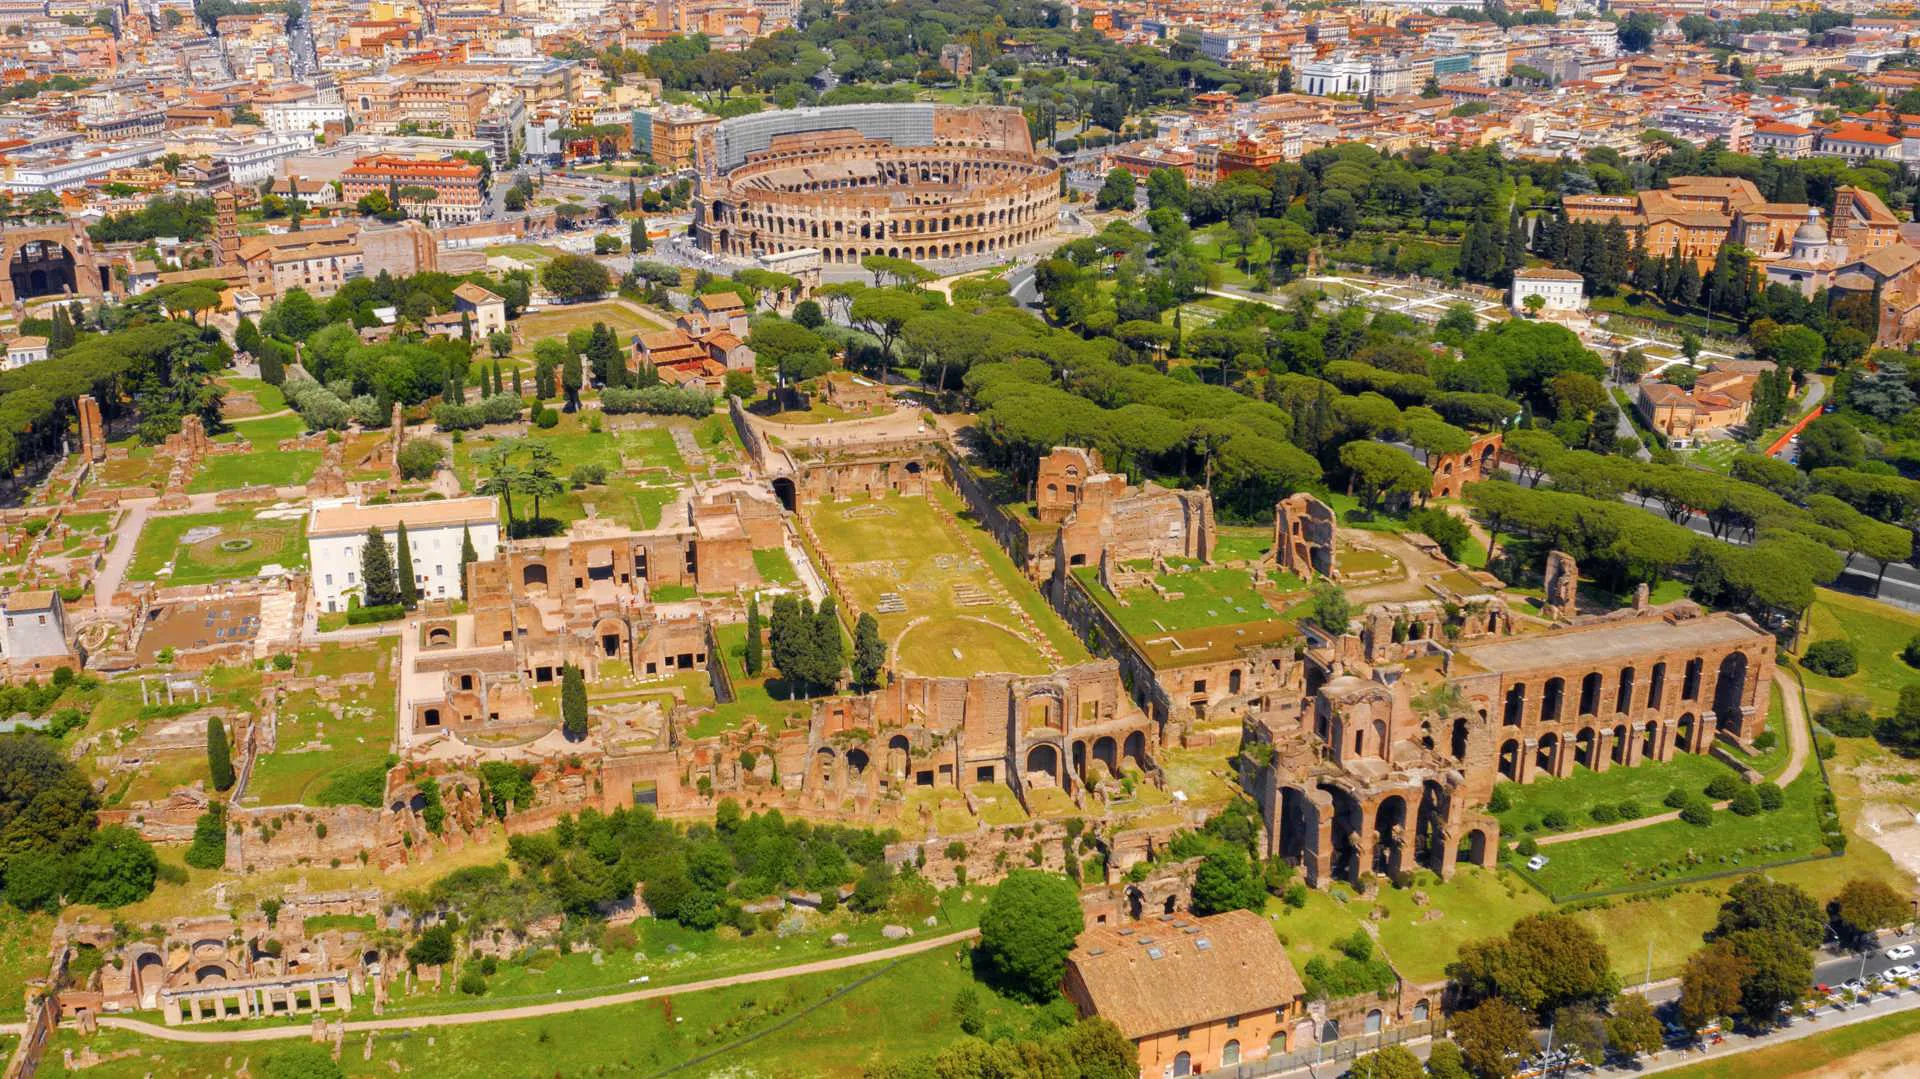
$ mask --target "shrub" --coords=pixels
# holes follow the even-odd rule
[[[1802,658],[1802,665],[1807,669],[1829,677],[1844,678],[1853,675],[1858,668],[1856,654],[1851,643],[1843,639],[1829,639],[1816,642],[1807,649]]]
[[[1690,824],[1703,827],[1711,824],[1713,813],[1712,805],[1703,798],[1691,798],[1681,807],[1679,815],[1680,819]]]
[[[1628,799],[1620,802],[1615,807],[1619,820],[1630,820],[1637,819],[1644,815],[1644,809],[1636,800]]]
[[[1291,908],[1298,909],[1305,907],[1309,897],[1309,889],[1302,883],[1297,882],[1289,886],[1283,897],[1283,901]]]
[[[1869,704],[1863,697],[1849,696],[1824,703],[1815,715],[1816,722],[1834,735],[1845,737],[1870,737],[1874,733],[1875,723]]]
[[[1754,816],[1759,814],[1763,808],[1762,800],[1757,790],[1751,786],[1747,786],[1738,791],[1729,801],[1729,807],[1732,812],[1742,816]]]
[[[1753,788],[1760,803],[1763,808],[1770,811],[1779,809],[1784,803],[1784,792],[1778,785],[1772,782],[1765,782],[1758,785]]]
[[[1771,749],[1776,745],[1778,740],[1775,731],[1767,730],[1762,732],[1753,739],[1753,746],[1755,750],[1764,752]]]
[[[487,985],[485,977],[476,969],[468,969],[459,979],[458,988],[464,994],[477,996],[482,994],[486,991]]]
[[[1903,660],[1910,666],[1920,668],[1920,635],[1915,635],[1905,646],[1902,653]]]
[[[535,418],[535,424],[542,429],[552,429],[558,425],[560,416],[558,411],[550,406],[541,410]]]
[[[282,671],[290,670],[294,664],[294,660],[291,654],[283,653],[278,653],[273,658],[273,666],[275,670]]]
[[[1588,815],[1596,824],[1610,824],[1620,819],[1618,809],[1614,806],[1606,804],[1600,804],[1591,808]]]
[[[1530,857],[1538,852],[1538,844],[1532,836],[1524,836],[1516,846],[1516,852],[1523,857]]]
[[[1541,823],[1544,828],[1551,831],[1557,831],[1566,829],[1570,823],[1567,813],[1556,809],[1547,811],[1543,816]]]
[[[640,388],[610,387],[601,393],[602,410],[608,414],[639,413],[666,415],[682,415],[698,418],[710,415],[715,407],[715,395],[696,387],[676,387],[657,385]]]
[[[1820,760],[1831,760],[1837,752],[1837,743],[1833,738],[1821,736],[1815,739],[1816,754]]]
[[[578,465],[571,474],[571,485],[577,489],[593,485],[603,485],[606,481],[607,470],[604,465],[592,463]]]
[[[1669,791],[1663,799],[1663,804],[1668,807],[1676,809],[1683,808],[1692,796],[1685,789],[1676,787]]]
[[[1709,797],[1717,801],[1729,799],[1733,797],[1741,790],[1742,786],[1740,779],[1731,773],[1723,773],[1714,777],[1704,788],[1704,793]]]
[[[405,608],[401,603],[373,606],[363,606],[351,608],[347,613],[347,621],[349,625],[358,625],[391,621],[405,617]]]
[[[1494,787],[1488,802],[1488,811],[1494,813],[1503,812],[1511,808],[1512,800],[1509,788],[1503,784]]]

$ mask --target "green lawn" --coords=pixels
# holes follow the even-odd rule
[[[1649,887],[1711,873],[1759,869],[1770,864],[1824,852],[1818,802],[1827,790],[1818,770],[1810,767],[1786,789],[1786,803],[1778,810],[1746,818],[1727,811],[1716,811],[1711,824],[1702,828],[1676,820],[1609,835],[1566,842],[1541,849],[1551,858],[1547,867],[1531,876],[1557,897],[1622,887]]]
[[[306,565],[305,518],[289,520],[264,520],[256,518],[253,510],[238,510],[149,518],[142,531],[127,575],[133,580],[166,580],[174,584],[196,584],[254,575],[265,565],[275,562],[291,570]],[[189,545],[182,543],[187,533],[196,528],[218,528],[220,533]],[[244,549],[224,550],[222,544],[242,540],[251,541]],[[174,566],[171,576],[163,576],[161,570],[171,560]]]
[[[218,379],[231,395],[246,395],[252,398],[261,413],[277,412],[287,407],[284,396],[280,388],[259,379],[227,374]]]
[[[375,684],[365,687],[334,681],[335,700],[327,702],[310,689],[282,697],[277,721],[278,749],[258,759],[246,794],[249,805],[319,804],[318,797],[332,781],[378,764],[386,758],[394,734],[396,699],[390,663],[397,644],[393,637],[350,645],[328,644],[301,653],[298,670],[303,674],[337,680],[346,675],[374,673]]]
[[[1503,835],[1516,839],[1525,831],[1548,832],[1540,823],[1546,813],[1558,810],[1570,820],[1569,831],[1595,826],[1588,811],[1601,804],[1612,806],[1629,799],[1638,802],[1643,817],[1669,811],[1661,800],[1676,786],[1697,794],[1716,776],[1732,773],[1726,765],[1705,755],[1680,752],[1669,762],[1653,762],[1631,767],[1614,766],[1602,774],[1577,765],[1567,778],[1544,776],[1528,784],[1506,783],[1499,784],[1512,800],[1511,808],[1498,813]]]
[[[216,441],[225,441],[240,437],[248,439],[256,451],[273,451],[281,440],[297,437],[305,433],[306,427],[304,420],[296,414],[229,420],[231,430],[227,433],[216,437]]]
[[[1174,598],[1167,598],[1147,588],[1125,589],[1118,598],[1101,587],[1097,567],[1077,567],[1071,571],[1129,635],[1139,640],[1188,629],[1268,620],[1277,617],[1286,596],[1306,591],[1305,582],[1283,572],[1270,575],[1268,585],[1256,586],[1247,570],[1195,566],[1157,576],[1153,579]]]
[[[798,576],[786,551],[781,548],[760,548],[752,552],[756,569],[764,581],[771,584],[798,584]]]
[[[524,315],[514,323],[526,350],[530,355],[532,343],[545,338],[563,336],[574,329],[591,328],[595,322],[604,322],[616,335],[624,347],[631,334],[652,332],[668,328],[660,319],[642,315],[621,301],[601,301],[592,303],[552,308]]]
[[[292,486],[305,484],[322,463],[323,454],[318,450],[281,451],[274,448],[277,438],[255,442],[254,448],[247,453],[210,454],[203,459],[200,470],[187,486],[190,493],[214,492],[255,485]],[[267,419],[263,424],[280,422]]]
[[[616,435],[618,449],[627,467],[665,468],[672,475],[678,477],[688,474],[688,468],[677,447],[669,429],[664,427],[622,429]]]
[[[920,675],[953,676],[1002,671],[1033,675],[1052,669],[1052,662],[1036,648],[1007,602],[1031,598],[1028,614],[1041,627],[1052,627],[1057,649],[1073,641],[1070,634],[991,541],[971,545],[948,525],[925,498],[898,496],[809,505],[805,509],[826,558],[835,564],[849,609],[876,615],[883,639],[898,646],[901,667]],[[878,606],[888,593],[902,598],[905,612],[881,611]],[[1076,647],[1065,653],[1073,663],[1085,657],[1084,649]],[[995,560],[1003,564],[1004,574],[996,573]]]
[[[1897,702],[1901,687],[1920,680],[1920,672],[1904,663],[1900,653],[1910,639],[1920,634],[1920,617],[1865,598],[1821,588],[1808,616],[1802,642],[1805,647],[1822,640],[1844,637],[1853,644],[1859,667],[1853,676],[1837,680],[1802,669],[1810,701],[1816,707],[1827,697],[1853,694],[1867,697],[1877,715],[1890,713]]]
[[[1212,556],[1215,562],[1238,561],[1255,561],[1265,556],[1273,547],[1273,529],[1261,526],[1222,526]]]
[[[732,702],[713,705],[710,711],[696,717],[685,733],[694,738],[711,737],[735,728],[751,719],[757,720],[772,733],[777,733],[790,723],[804,724],[812,709],[807,701],[787,701],[784,689],[777,681],[769,687],[769,667],[763,666],[759,677],[748,677],[744,664],[746,629],[744,622],[717,626],[714,632],[735,698]]]
[[[48,956],[55,919],[43,913],[23,914],[9,905],[0,909],[0,1021],[16,1022],[23,1019],[26,983],[29,978],[46,976],[48,969]]]
[[[339,1064],[348,1076],[387,1078],[398,1072],[457,1078],[554,1074],[561,1060],[568,1075],[652,1075],[702,1059],[687,1075],[710,1074],[716,1066],[733,1075],[845,1076],[942,1048],[962,1037],[952,1005],[964,988],[978,990],[988,1024],[1022,1035],[1036,1013],[975,982],[964,949],[952,947],[886,964],[650,1000],[614,1009],[591,1010],[536,1019],[376,1034],[370,1059],[363,1059],[364,1035],[348,1035],[351,1051],[341,1053]],[[177,1079],[229,1073],[246,1063],[259,1075],[276,1047],[298,1041],[243,1046],[163,1043],[108,1029],[84,1041],[65,1028],[52,1041],[41,1075],[64,1076],[61,1050],[85,1045],[105,1057],[131,1047],[142,1055],[97,1064],[83,1072],[90,1079]],[[492,989],[484,997],[467,999],[470,1007],[497,1001]],[[788,945],[794,962],[814,951]],[[612,982],[613,956],[597,973]],[[390,1003],[388,1014],[406,1014]],[[641,968],[659,970],[657,959]]]

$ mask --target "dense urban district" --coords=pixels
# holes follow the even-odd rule
[[[1717,1076],[1910,1073],[1920,1049],[1920,18],[1912,3],[1618,0],[1051,3],[1047,0],[0,0],[0,1041],[5,1077],[570,1076],[1528,1079],[1577,1071]]]

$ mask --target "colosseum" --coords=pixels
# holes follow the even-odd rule
[[[874,104],[777,111],[734,118],[713,126],[702,138],[700,180],[694,208],[694,234],[702,249],[740,258],[817,248],[825,264],[851,265],[870,255],[934,261],[1008,251],[1049,238],[1056,226],[1060,184],[1059,164],[1035,150],[1022,112],[1014,107],[941,107],[933,104]]]

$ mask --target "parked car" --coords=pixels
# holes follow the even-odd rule
[[[1900,978],[1912,978],[1915,974],[1915,968],[1901,963],[1882,972],[1881,977],[1889,981]]]
[[[1536,854],[1528,859],[1525,866],[1532,871],[1538,871],[1546,867],[1549,863],[1549,859],[1546,855],[1540,854]]]
[[[1901,944],[1886,950],[1885,955],[1889,960],[1901,961],[1914,958],[1916,954],[1916,946],[1909,944]]]

